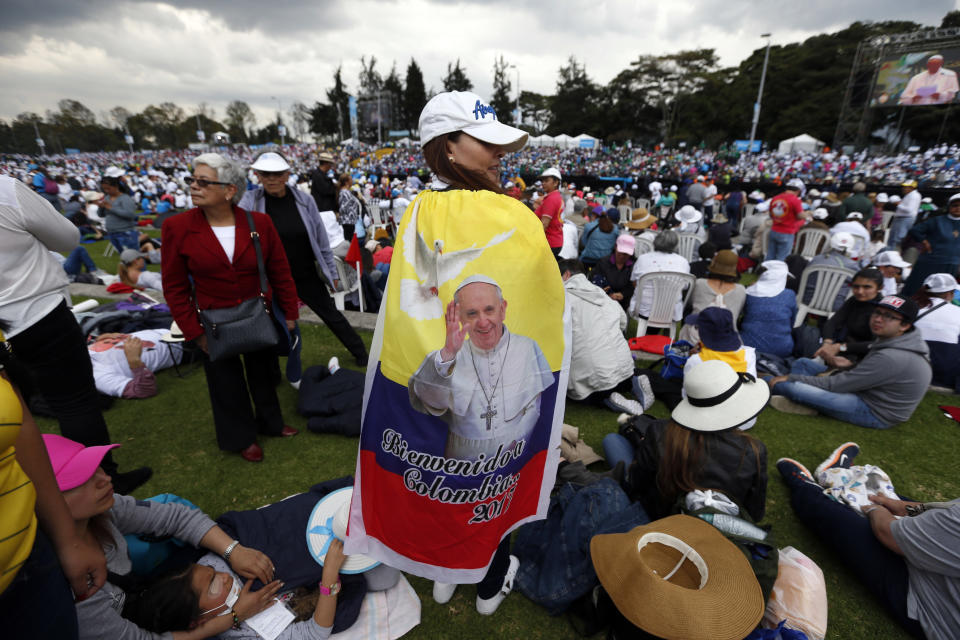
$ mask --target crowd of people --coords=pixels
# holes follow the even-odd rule
[[[154,372],[194,357],[203,363],[218,447],[253,463],[264,460],[257,438],[298,436],[285,422],[275,387],[280,378],[277,342],[233,344],[227,324],[263,320],[287,338],[287,379],[297,388],[301,372],[293,369],[300,302],[315,311],[361,367],[368,365],[367,347],[333,300],[358,278],[375,312],[390,279],[391,253],[408,208],[425,191],[484,191],[540,222],[570,308],[568,401],[610,408],[610,433],[602,440],[609,475],[573,468],[583,457],[567,457],[557,474],[564,491],[605,491],[632,508],[634,526],[617,531],[597,522],[586,548],[564,549],[563,561],[590,567],[582,596],[597,609],[606,598],[627,629],[660,637],[743,638],[759,623],[774,580],[733,546],[721,515],[754,533],[767,511],[767,448],[748,431],[770,404],[777,411],[826,416],[867,428],[890,429],[909,421],[932,383],[960,393],[960,311],[957,300],[960,259],[960,192],[938,208],[922,190],[958,186],[956,145],[890,157],[837,153],[740,155],[730,151],[524,148],[527,134],[500,123],[450,127],[461,104],[482,104],[474,94],[442,94],[429,102],[422,151],[401,146],[386,154],[363,146],[332,151],[309,145],[213,152],[101,153],[42,158],[4,157],[0,166],[0,319],[5,349],[0,389],[2,488],[0,606],[17,637],[254,638],[265,614],[284,639],[322,639],[355,623],[364,593],[395,590],[389,615],[402,615],[409,587],[398,570],[343,553],[346,510],[336,511],[294,545],[268,548],[235,521],[213,520],[190,506],[141,502],[126,496],[151,476],[148,467],[120,473],[96,391],[128,400],[156,394]],[[799,519],[832,548],[903,627],[917,637],[950,637],[960,625],[960,501],[929,503],[901,500],[849,479],[872,471],[852,464],[858,445],[846,442],[811,473],[795,459],[777,461]],[[70,311],[69,279],[103,276],[78,249],[80,237],[108,240],[119,252],[118,281],[131,290],[161,290],[174,324],[169,331],[105,332]],[[497,283],[478,275],[466,279],[445,312],[446,343],[420,366],[445,378],[497,350],[507,304]],[[477,611],[491,616],[517,583],[529,595],[529,577],[565,571],[521,551],[522,527],[513,554],[509,534],[497,545],[477,592]],[[124,533],[172,536],[210,552],[145,576],[135,575]],[[660,609],[640,605],[644,589],[659,590],[665,581],[700,592],[710,614],[685,627],[678,595],[666,589]],[[338,492],[329,486],[271,506],[273,523],[304,522]],[[36,385],[58,421],[62,435],[40,435],[20,388]],[[311,552],[309,533],[327,537],[295,585],[278,581],[280,556],[292,567]],[[548,517],[584,521],[592,507],[557,491]],[[310,586],[295,623],[274,605],[274,595]],[[618,176],[604,190],[577,183],[581,176]],[[435,581],[433,598],[449,602],[457,585]],[[762,555],[777,552],[752,532],[745,543]],[[669,408],[669,419],[655,419],[646,413],[657,399]],[[667,357],[660,370],[639,358],[642,351]],[[742,182],[766,182],[768,192],[740,190]],[[11,612],[34,611],[43,602],[43,620]],[[637,337],[625,336],[630,317],[638,321]],[[463,451],[484,441],[461,436]],[[437,407],[420,398],[426,412],[439,416]],[[162,233],[144,235],[141,220]]]

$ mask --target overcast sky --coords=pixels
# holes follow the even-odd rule
[[[278,98],[285,111],[295,99],[310,105],[331,86],[333,72],[341,62],[349,91],[356,90],[361,55],[375,55],[384,77],[395,61],[402,79],[411,56],[422,66],[427,87],[440,90],[447,63],[459,57],[478,93],[490,97],[494,59],[501,54],[519,69],[521,89],[553,93],[559,68],[571,54],[586,64],[588,74],[596,81],[607,82],[640,54],[658,54],[702,47],[716,49],[723,65],[735,65],[764,43],[759,34],[770,31],[774,45],[798,42],[813,34],[838,30],[857,20],[909,20],[937,26],[945,13],[960,7],[960,0],[685,0],[677,3],[652,0],[477,0],[469,3],[440,0],[177,0],[154,2],[107,0],[4,0],[0,32],[0,117],[8,120],[20,112],[54,109],[59,98],[78,99],[99,115],[117,104],[137,113],[148,104],[172,100],[191,114],[198,103],[206,101],[220,119],[229,100],[245,99],[255,111],[260,127],[275,114]],[[516,71],[511,70],[513,87],[516,92]]]

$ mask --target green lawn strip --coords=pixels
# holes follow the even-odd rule
[[[154,477],[134,494],[141,498],[169,491],[187,498],[214,516],[230,509],[251,509],[301,491],[320,481],[354,473],[358,444],[357,439],[305,432],[306,420],[296,413],[296,393],[285,381],[278,389],[286,423],[305,431],[294,438],[264,438],[265,462],[256,465],[244,461],[237,455],[220,452],[216,445],[204,373],[190,364],[185,378],[178,378],[172,369],[158,374],[159,395],[147,400],[117,400],[105,414],[113,440],[125,445],[114,454],[124,470],[147,464],[154,468]],[[954,471],[959,425],[944,417],[935,405],[959,403],[957,397],[930,393],[909,423],[884,431],[865,429],[821,417],[801,417],[766,409],[751,432],[767,444],[769,476],[766,523],[771,524],[779,547],[794,546],[815,560],[825,573],[830,604],[829,638],[907,638],[833,553],[811,536],[793,514],[785,487],[774,465],[778,457],[793,456],[812,470],[839,444],[852,439],[863,449],[857,462],[876,464],[889,473],[898,492],[922,500],[950,499],[960,495],[960,479]],[[441,606],[432,601],[430,581],[410,577],[422,600],[423,622],[407,636],[413,639],[574,638],[575,634],[562,616],[554,618],[518,593],[507,598],[495,616],[480,617],[474,606],[475,588],[461,585],[451,602]],[[615,414],[604,409],[568,402],[564,421],[580,428],[584,440],[600,453],[603,436],[616,430]],[[303,360],[306,365],[324,364],[334,354],[345,367],[354,368],[352,357],[324,326],[303,325]],[[55,421],[38,418],[43,431],[56,432]],[[658,401],[650,413],[665,418],[666,408]],[[606,470],[604,463],[596,463],[593,470]],[[429,530],[424,531],[424,544],[429,544]],[[368,344],[372,335],[360,332]]]

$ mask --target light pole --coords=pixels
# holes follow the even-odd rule
[[[517,86],[516,109],[516,124],[518,125],[522,124],[522,116],[520,108],[520,78],[519,69],[516,64],[511,64],[507,66],[510,68],[515,69],[517,76]]]
[[[271,99],[276,100],[278,105],[278,132],[281,138],[281,146],[285,145],[285,139],[286,127],[282,123],[282,103],[280,99],[274,96],[271,96]]]
[[[770,40],[770,33],[761,34],[761,37],[767,38],[767,44],[761,78],[757,98],[754,107],[749,146],[747,151],[752,153],[761,106],[762,97],[769,57],[771,41]]]

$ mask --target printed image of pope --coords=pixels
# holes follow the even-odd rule
[[[474,275],[463,279],[445,310],[446,338],[442,348],[429,353],[408,382],[410,403],[417,411],[440,418],[449,426],[444,457],[475,460],[481,455],[494,456],[501,444],[505,451],[519,440],[529,438],[540,416],[541,395],[554,381],[550,368],[538,344],[531,338],[510,332],[504,323],[507,305],[498,282],[486,276]]]

